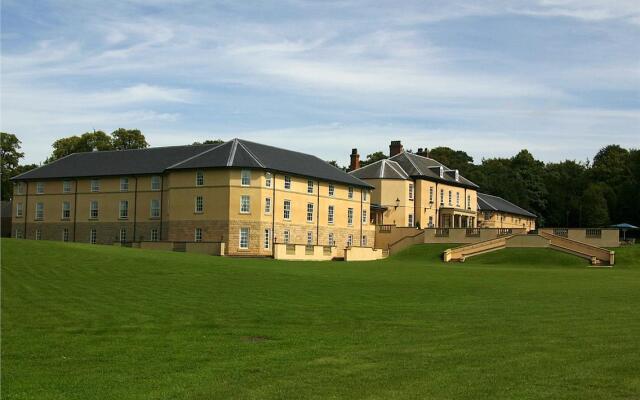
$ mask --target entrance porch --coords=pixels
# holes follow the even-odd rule
[[[476,213],[469,210],[460,209],[454,208],[441,208],[438,223],[438,227],[445,228],[471,228],[476,227]]]

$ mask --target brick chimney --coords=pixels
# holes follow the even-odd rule
[[[352,171],[360,168],[360,156],[358,153],[357,148],[353,148],[350,157],[350,165],[349,170]]]
[[[403,147],[401,143],[402,142],[398,140],[396,141],[391,141],[391,143],[389,147],[390,153],[389,153],[391,158],[392,157],[396,155],[401,153],[403,151]]]
[[[416,154],[420,156],[427,157],[428,157],[428,148],[419,148]]]

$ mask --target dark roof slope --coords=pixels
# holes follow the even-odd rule
[[[170,166],[178,162],[215,147],[219,145],[189,145],[181,146],[160,147],[134,150],[106,151],[75,153],[12,178],[14,180],[21,180],[103,176],[143,174],[153,174],[161,173]]]
[[[220,167],[253,168],[265,169],[337,182],[363,187],[373,187],[367,183],[329,164],[325,161],[315,156],[239,139],[234,139],[217,147],[204,152],[196,156],[173,165],[168,169],[186,169]]]
[[[402,152],[388,159],[381,160],[356,170],[350,172],[351,175],[363,179],[397,179],[420,178],[420,177],[453,185],[477,189],[478,185],[458,174],[458,180],[455,179],[456,175],[454,170],[452,170],[435,160],[407,152]],[[443,168],[443,178],[440,177],[440,168]]]
[[[397,162],[388,159],[384,159],[375,162],[353,171],[350,174],[360,179],[398,179],[405,180],[409,179],[409,176]]]
[[[482,193],[477,193],[478,199],[478,211],[498,211],[503,212],[535,218],[536,215],[504,199],[500,197]]]
[[[451,173],[451,172],[455,171],[448,168],[436,160],[407,152],[402,152],[390,158],[390,159],[400,164],[407,174],[413,177],[423,177],[455,185],[464,186],[472,188],[478,188],[478,185],[460,175],[459,174],[457,182],[455,179],[455,174]],[[440,178],[439,169],[441,166],[445,172],[443,178]]]
[[[312,155],[297,152],[237,139],[217,145],[198,145],[163,147],[134,150],[75,153],[12,178],[18,180],[126,175],[149,174],[158,174],[168,170],[225,167],[266,169],[357,186],[371,188],[372,186]]]

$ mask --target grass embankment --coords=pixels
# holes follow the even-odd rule
[[[443,264],[438,258],[445,245],[418,245],[385,261],[356,263],[281,262],[257,259],[236,259],[66,243],[2,240],[2,396],[8,399],[124,399],[299,398],[584,399],[636,398],[640,392],[640,247],[618,249],[614,269],[587,269],[585,260],[544,249],[512,249],[472,258],[463,264]]]

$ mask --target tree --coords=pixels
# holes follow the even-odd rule
[[[609,145],[599,150],[594,158],[592,167],[590,171],[591,175],[591,181],[602,183],[611,189],[604,192],[607,200],[609,215],[612,220],[620,221],[627,220],[629,215],[634,213],[635,205],[629,202],[629,196],[633,197],[634,189],[628,185],[634,181],[633,174],[631,168],[630,152],[618,145]]]
[[[149,145],[146,140],[144,135],[137,129],[131,129],[119,128],[111,133],[111,143],[113,150],[119,150],[138,149],[147,148]]]
[[[511,159],[511,168],[515,171],[516,181],[512,183],[519,189],[513,201],[520,206],[540,216],[545,214],[547,202],[546,198],[548,193],[544,183],[544,178],[545,174],[544,163],[535,159],[527,149],[521,151]],[[545,222],[542,218],[541,224]]]
[[[1,147],[0,154],[1,166],[0,170],[1,176],[1,193],[2,200],[7,200],[11,198],[12,194],[12,185],[10,181],[11,176],[15,176],[15,172],[19,164],[19,160],[24,157],[24,153],[19,151],[21,142],[14,134],[4,132],[0,132],[0,141]]]
[[[457,150],[457,151],[447,147],[438,147],[431,149],[428,153],[428,157],[434,159],[452,169],[458,169],[462,175],[468,174],[473,167],[473,158],[464,151]]]
[[[95,131],[93,132],[87,132],[79,136],[76,135],[56,140],[52,145],[53,149],[52,155],[45,162],[51,162],[71,154],[81,152],[101,151],[114,149],[111,137],[102,131]]]
[[[617,145],[609,145],[599,150],[593,160],[593,164],[591,170],[594,180],[606,183],[613,187],[621,183],[630,177],[631,173],[629,166],[629,151]]]
[[[193,145],[212,144],[216,145],[225,143],[225,141],[221,139],[216,139],[214,140],[208,139],[202,142],[193,142],[192,146]]]
[[[335,167],[344,171],[347,171],[348,169],[347,167],[339,166],[337,162],[338,161],[332,160],[328,161],[327,162],[327,163]]]
[[[387,159],[388,158],[382,151],[378,151],[371,154],[368,154],[366,159],[361,161],[360,164],[361,167],[368,165],[381,160],[383,159]]]
[[[584,190],[582,197],[582,214],[583,226],[590,227],[597,227],[609,224],[609,216],[606,198],[605,197],[606,187],[604,184],[592,183]]]
[[[1,145],[0,156],[3,175],[7,169],[12,169],[17,167],[21,158],[24,157],[24,153],[19,151],[21,142],[14,134],[4,132],[0,132],[0,141]]]
[[[582,193],[587,185],[587,168],[586,164],[574,161],[567,160],[559,163],[548,163],[545,167],[545,181],[544,183],[548,193],[545,217],[545,222],[550,226],[558,226],[577,227],[582,225],[581,217]]]

